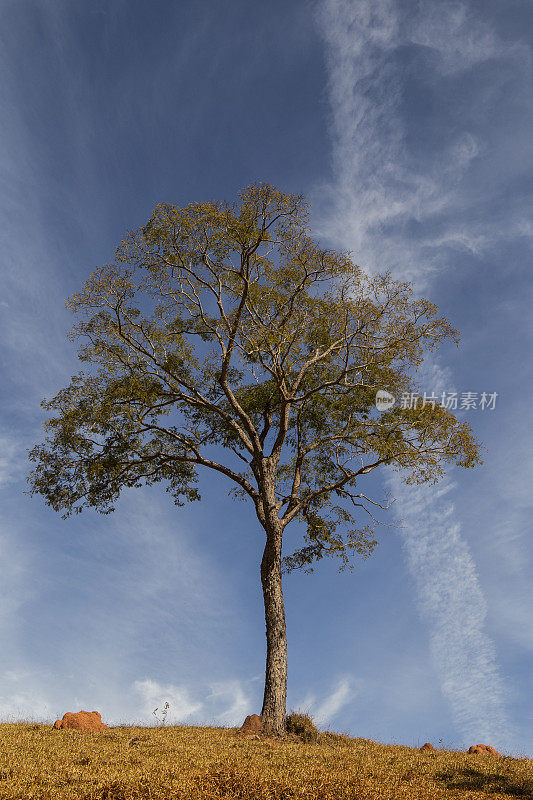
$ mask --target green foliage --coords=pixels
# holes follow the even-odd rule
[[[251,500],[262,528],[280,533],[295,519],[304,525],[306,545],[283,559],[288,573],[326,556],[341,556],[346,567],[350,551],[367,558],[375,547],[376,510],[390,507],[366,496],[359,488],[364,476],[385,463],[402,472],[407,483],[437,481],[449,462],[468,468],[480,463],[478,446],[468,425],[443,408],[404,409],[397,405],[381,414],[373,404],[378,388],[397,394],[419,390],[413,377],[425,354],[447,340],[458,342],[458,333],[426,299],[414,299],[410,284],[394,281],[389,274],[370,277],[344,253],[323,249],[310,236],[308,206],[300,195],[287,195],[266,183],[243,189],[237,203],[193,203],[183,208],[160,203],[145,226],[128,234],[116,250],[114,262],[97,268],[80,291],[67,300],[67,308],[86,317],[71,332],[68,338],[86,337],[78,358],[100,367],[98,375],[77,374],[55,398],[40,405],[57,413],[43,425],[53,436],[32,449],[28,457],[38,465],[27,482],[64,518],[88,505],[109,514],[122,488],[165,480],[176,504],[201,499],[196,487],[198,466],[215,470],[233,482],[233,496]],[[133,299],[156,301],[152,316],[130,304]]]
[[[291,710],[291,714],[286,717],[286,727],[287,733],[291,733],[299,737],[304,742],[309,742],[316,743],[319,737],[319,733],[310,716],[302,714],[298,714]]]

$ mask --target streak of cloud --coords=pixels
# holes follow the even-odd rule
[[[438,488],[430,486],[404,487],[398,474],[390,471],[387,482],[396,499],[405,526],[401,533],[410,571],[415,582],[421,614],[429,623],[431,655],[444,693],[450,703],[457,727],[465,738],[495,741],[511,734],[505,706],[506,687],[499,674],[494,643],[484,630],[487,606],[470,550],[461,533],[461,526],[454,518],[454,505],[445,498],[457,485],[448,479],[440,482]]]
[[[491,60],[530,64],[528,48],[502,43],[488,25],[473,17],[467,3],[429,3],[415,15],[401,14],[396,0],[326,0],[317,11],[317,22],[325,40],[331,112],[330,125],[334,179],[330,186],[316,186],[313,204],[318,210],[315,229],[335,247],[350,250],[355,261],[373,274],[390,268],[395,278],[412,281],[417,292],[427,289],[437,271],[450,266],[450,250],[481,254],[507,236],[527,235],[526,213],[510,205],[504,224],[495,227],[489,213],[484,219],[472,213],[477,200],[468,176],[472,165],[486,153],[484,138],[466,125],[440,144],[440,157],[417,158],[408,146],[405,116],[402,112],[404,86],[399,59],[408,49],[422,51],[430,66],[442,76],[455,75]],[[402,536],[422,615],[430,627],[430,648],[444,694],[450,703],[456,726],[463,736],[495,739],[510,734],[505,706],[507,691],[499,672],[494,644],[484,629],[487,607],[473,559],[451,502],[444,499],[457,485],[447,480],[435,486],[405,487],[397,473],[388,472],[386,481],[396,498],[398,515],[406,521]],[[451,371],[429,356],[420,374],[427,391],[453,390]],[[478,112],[483,116],[488,99],[480,95]]]
[[[332,691],[321,703],[317,705],[316,697],[313,693],[309,693],[297,703],[294,709],[296,713],[310,713],[314,723],[318,726],[325,726],[335,718],[341,710],[345,708],[363,691],[364,681],[352,676],[344,676],[338,680],[336,686]]]
[[[509,202],[498,210],[498,225],[493,217],[480,219],[476,213],[480,199],[468,172],[480,157],[489,155],[491,149],[468,121],[436,143],[439,152],[426,159],[408,143],[405,116],[402,112],[405,67],[399,61],[406,49],[416,50],[432,70],[441,75],[454,75],[492,59],[513,66],[524,77],[531,63],[531,52],[523,45],[503,43],[483,21],[471,14],[466,3],[429,3],[415,15],[400,14],[397,0],[328,0],[320,6],[316,19],[325,39],[331,112],[330,129],[333,146],[334,184],[316,186],[312,205],[319,210],[315,225],[319,235],[354,253],[357,262],[374,274],[390,267],[397,277],[411,281],[422,292],[433,274],[447,266],[451,250],[481,255],[498,241],[531,234],[527,209]],[[478,118],[486,118],[498,92],[504,91],[502,76],[491,85],[491,92],[480,93],[475,101]]]

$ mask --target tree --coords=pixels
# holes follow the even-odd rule
[[[344,253],[323,249],[311,238],[307,204],[302,196],[285,194],[265,183],[240,191],[240,203],[193,203],[183,208],[159,204],[146,225],[127,235],[116,251],[114,263],[95,269],[82,290],[65,303],[74,312],[84,312],[87,320],[74,327],[68,337],[85,336],[91,341],[80,349],[78,359],[102,365],[97,376],[78,373],[54,399],[40,405],[60,413],[43,424],[54,436],[32,450],[28,459],[40,462],[27,480],[53,509],[80,513],[84,505],[108,514],[121,489],[167,479],[175,504],[201,499],[196,487],[198,465],[219,472],[235,484],[230,495],[251,499],[266,539],[260,570],[266,621],[267,655],[262,714],[266,733],[282,736],[285,731],[287,667],[287,649],[282,576],[325,556],[341,556],[348,565],[347,549],[366,558],[376,545],[374,508],[389,508],[358,491],[361,478],[385,463],[403,471],[405,483],[437,482],[447,461],[469,468],[482,463],[470,428],[439,405],[410,408],[397,404],[381,413],[374,404],[378,388],[397,394],[417,390],[413,375],[426,353],[448,338],[458,343],[458,332],[443,318],[437,318],[437,307],[425,299],[414,300],[411,285],[394,281],[388,273],[371,278]],[[282,532],[295,519],[306,525],[305,546],[282,559]],[[150,319],[128,303],[136,295],[160,300]],[[178,425],[161,424],[172,409],[178,414]],[[347,541],[335,530],[349,525]]]

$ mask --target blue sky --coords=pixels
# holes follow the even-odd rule
[[[533,8],[527,0],[449,2],[445,0],[324,0],[320,2],[215,2],[4,0],[0,33],[2,277],[0,304],[0,559],[0,720],[53,721],[68,711],[98,709],[107,724],[157,724],[152,711],[169,703],[167,724],[236,725],[261,710],[266,646],[259,568],[264,536],[249,505],[228,498],[229,482],[215,473],[200,473],[201,502],[177,508],[162,484],[123,491],[110,516],[88,510],[66,520],[27,490],[28,450],[44,439],[42,399],[51,400],[85,365],[76,358],[83,340],[69,341],[67,334],[80,319],[64,306],[97,266],[109,261],[126,231],[145,223],[157,203],[235,199],[239,189],[259,180],[308,196],[315,235],[324,246],[347,250],[371,274],[387,270],[433,301],[461,333],[461,348],[444,347],[425,361],[419,381],[427,392],[497,392],[494,409],[460,411],[484,447],[484,465],[470,472],[456,467],[435,487],[405,487],[391,471],[370,475],[364,489],[380,500],[388,489],[397,500],[384,519],[404,527],[382,527],[374,556],[339,574],[340,561],[323,559],[310,574],[294,572],[284,578],[288,644],[288,708],[312,713],[319,727],[391,743],[463,746],[485,741],[503,752],[532,755],[533,749],[531,672],[533,647],[531,513],[533,431],[530,425],[532,306],[531,272],[533,159],[532,44]],[[285,530],[285,555],[304,542],[296,523]]]

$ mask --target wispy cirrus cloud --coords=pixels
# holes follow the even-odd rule
[[[335,686],[331,692],[322,702],[317,704],[316,696],[312,693],[308,693],[302,700],[298,702],[295,710],[301,713],[311,713],[314,723],[319,726],[324,726],[337,716],[340,710],[350,705],[350,704],[363,690],[365,682],[352,676],[344,676],[339,678]]]
[[[390,268],[395,278],[413,282],[417,294],[425,291],[439,272],[454,268],[454,254],[485,255],[508,240],[532,236],[527,207],[516,199],[511,188],[523,170],[507,142],[498,114],[503,103],[531,114],[532,105],[525,87],[532,63],[530,50],[522,43],[503,41],[468,1],[402,5],[396,0],[327,0],[317,9],[317,22],[325,40],[332,149],[333,182],[316,186],[313,198],[314,229],[334,247],[351,251],[354,261],[373,274]],[[396,498],[396,512],[406,523],[401,532],[422,615],[429,625],[432,657],[459,731],[466,737],[513,737],[506,708],[508,689],[500,675],[494,643],[486,630],[487,602],[456,510],[446,496],[457,491],[457,485],[446,480],[437,486],[405,487],[396,473],[389,472],[386,479]],[[421,376],[426,391],[453,390],[453,374],[433,357],[427,357]],[[514,148],[520,150],[520,135]]]
[[[471,551],[462,533],[462,527],[451,499],[458,487],[449,476],[435,485],[407,486],[402,482],[401,473],[388,468],[386,472],[386,482],[396,500],[396,512],[401,521],[399,532],[416,589],[419,610],[429,627],[431,657],[444,695],[450,704],[456,726],[465,739],[484,738],[493,741],[511,740],[517,734],[510,722],[506,706],[509,690],[500,674],[494,641],[486,631],[487,603]],[[442,391],[456,391],[449,368],[439,366],[433,358],[426,358],[420,372],[421,383],[439,396]]]
[[[437,488],[431,486],[405,487],[397,473],[389,472],[387,482],[399,504],[403,522],[402,537],[409,567],[417,588],[418,602],[422,616],[429,623],[431,652],[443,693],[449,701],[456,724],[463,736],[472,740],[477,737],[495,742],[513,735],[505,706],[507,693],[505,683],[499,673],[494,642],[484,629],[487,612],[487,602],[481,588],[474,560],[465,539],[461,535],[461,526],[456,517],[453,504],[444,498],[456,488],[456,484],[447,479],[441,482]]]
[[[356,261],[373,273],[388,267],[422,291],[433,274],[449,264],[450,250],[482,254],[500,240],[532,235],[528,211],[509,197],[505,206],[490,210],[484,183],[471,171],[479,158],[492,159],[498,156],[479,123],[488,118],[506,90],[507,66],[524,79],[531,67],[531,51],[522,44],[502,42],[493,30],[464,3],[430,3],[407,14],[395,0],[328,0],[318,9],[317,18],[326,43],[334,184],[316,186],[312,206],[318,210],[315,228],[318,234],[353,252]],[[469,113],[447,125],[448,108],[443,105],[441,130],[428,133],[434,139],[429,157],[409,124],[405,87],[408,76],[423,84],[423,70],[445,80],[488,62],[495,74],[472,96],[463,98]],[[433,94],[419,98],[420,106],[439,102]],[[480,202],[485,204],[485,216],[478,214]]]

